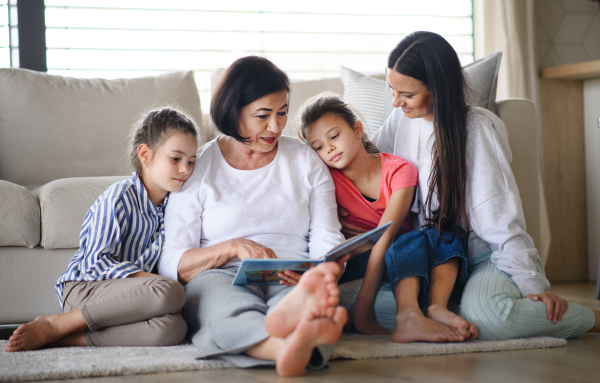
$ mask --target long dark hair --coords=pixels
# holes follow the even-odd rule
[[[408,35],[395,47],[388,57],[388,68],[404,75],[417,79],[433,94],[433,115],[435,140],[432,151],[433,156],[432,169],[428,182],[429,189],[425,206],[430,215],[426,217],[427,226],[436,228],[440,235],[445,231],[462,235],[461,224],[469,231],[469,224],[466,205],[466,187],[467,181],[466,148],[467,133],[466,129],[467,115],[469,108],[466,101],[467,85],[457,53],[443,37],[431,32],[418,31]],[[435,210],[431,209],[434,192],[438,194],[439,207]]]
[[[290,94],[290,82],[287,74],[266,58],[255,56],[247,56],[236,60],[231,65],[222,75],[213,93],[210,108],[210,117],[219,131],[243,143],[248,142],[249,138],[241,136],[238,125],[240,115],[242,108],[258,99],[275,92],[284,91]]]

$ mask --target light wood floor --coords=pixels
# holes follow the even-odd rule
[[[69,383],[143,383],[166,382],[172,383],[187,382],[258,382],[262,383],[275,382],[338,382],[342,383],[365,382],[371,383],[386,382],[480,382],[488,383],[503,382],[519,383],[524,382],[542,382],[546,383],[559,382],[600,382],[600,334],[587,334],[581,338],[569,340],[567,347],[548,349],[460,354],[437,356],[397,358],[362,361],[341,360],[331,362],[331,369],[318,372],[310,372],[299,378],[279,378],[273,369],[246,369],[212,370],[117,377],[79,379],[65,381]],[[600,301],[595,299],[595,283],[578,283],[576,284],[555,284],[551,291],[572,302],[578,303],[600,311]]]

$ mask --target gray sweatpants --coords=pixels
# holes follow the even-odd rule
[[[274,361],[263,360],[247,356],[244,352],[270,337],[264,326],[266,314],[293,288],[285,286],[247,286],[231,285],[237,271],[237,265],[220,269],[208,270],[198,275],[184,287],[187,297],[183,313],[188,326],[189,337],[195,346],[201,350],[198,358],[215,357],[229,361],[237,367],[244,368],[265,365],[275,365]],[[312,369],[319,369],[325,367],[336,345],[324,345],[315,349],[308,367]]]
[[[178,314],[185,302],[185,292],[178,282],[159,276],[154,277],[139,277],[97,281],[71,281],[63,283],[63,294],[64,312],[67,313],[79,308],[88,327],[85,332],[86,344],[90,346],[163,346],[179,344],[185,338],[187,327],[183,317]]]

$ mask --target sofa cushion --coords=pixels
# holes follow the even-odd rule
[[[34,195],[26,188],[7,181],[0,180],[0,246],[25,246],[32,248],[38,244],[40,239],[40,210],[38,202]]]
[[[132,125],[141,113],[153,106],[175,104],[188,113],[201,125],[202,119],[199,96],[192,71],[176,72],[150,77],[111,80],[97,79],[81,79],[52,75],[23,69],[1,68],[0,73],[0,178],[32,189],[56,179],[74,177],[128,175],[131,171],[127,158],[128,136]]]
[[[365,131],[370,138],[383,124],[387,115],[384,116],[386,99],[385,94],[388,89],[387,82],[383,79],[378,79],[368,75],[354,71],[341,65],[340,68],[340,77],[344,85],[344,90],[343,99],[357,108],[366,122]]]
[[[497,52],[463,67],[469,85],[473,92],[473,98],[468,102],[472,105],[485,108],[496,114],[496,105],[497,79],[502,56],[502,52]]]
[[[100,195],[114,183],[130,178],[130,176],[115,176],[111,177],[92,177],[70,178],[55,180],[32,191],[38,198],[41,212],[41,238],[40,245],[47,249],[72,248],[79,247],[79,235],[86,213]]]

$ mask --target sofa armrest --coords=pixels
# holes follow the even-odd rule
[[[0,246],[25,246],[31,248],[35,247],[39,243],[40,237],[40,210],[38,202],[34,195],[25,187],[6,181],[0,179],[0,222]]]
[[[513,159],[511,166],[519,191],[523,207],[527,230],[541,254],[542,242],[542,232],[541,211],[542,207],[541,172],[539,161],[539,145],[535,104],[531,101],[526,99],[505,99],[496,101],[497,114],[505,124],[508,130],[509,142]]]

